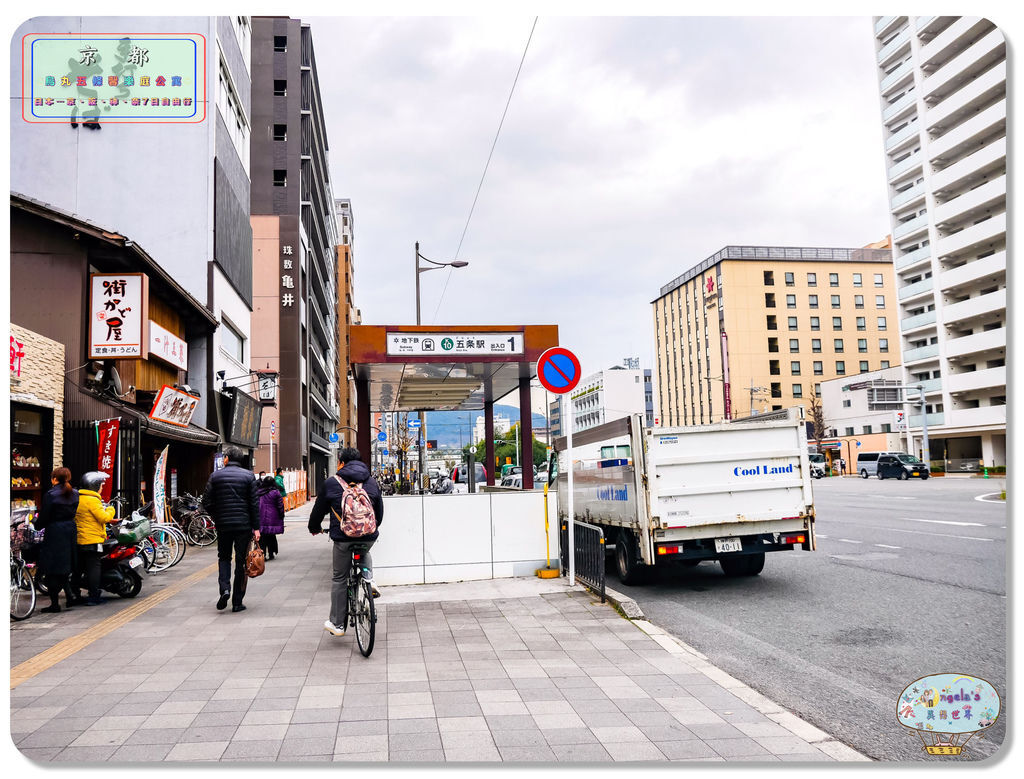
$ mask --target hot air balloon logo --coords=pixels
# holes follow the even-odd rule
[[[995,723],[1000,713],[1001,703],[998,693],[990,683],[980,678],[958,673],[949,673],[928,676],[915,680],[902,691],[897,701],[897,723],[915,732],[922,742],[922,750],[931,755],[961,755],[969,741],[976,735],[983,737],[985,731]]]

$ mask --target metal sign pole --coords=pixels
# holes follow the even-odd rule
[[[574,524],[574,503],[573,446],[572,438],[573,426],[573,421],[571,413],[567,429],[567,449],[566,453],[568,477],[567,486],[568,501],[567,510],[568,547],[567,554],[569,562],[569,582],[572,587],[575,583]]]

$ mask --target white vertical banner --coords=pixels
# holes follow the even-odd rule
[[[153,479],[154,489],[154,517],[157,523],[164,522],[164,511],[166,496],[166,475],[167,461],[169,446],[165,447],[159,456],[155,466]]]

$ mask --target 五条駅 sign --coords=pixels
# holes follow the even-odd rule
[[[429,333],[389,332],[387,336],[387,355],[429,355],[433,356],[492,355],[515,355],[524,353],[524,334],[520,332],[498,333],[447,333],[443,332]]]

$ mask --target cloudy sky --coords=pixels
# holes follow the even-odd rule
[[[562,344],[577,351],[587,373],[637,354],[649,366],[653,355],[652,308],[660,286],[728,244],[860,246],[885,237],[888,225],[871,17],[801,18],[539,18],[466,238],[458,248],[480,178],[533,22],[533,15],[482,18],[310,18],[330,141],[331,172],[336,196],[353,198],[357,295],[366,324],[414,322],[414,241],[433,260],[469,259],[470,267],[422,275],[424,324],[556,323]]]

